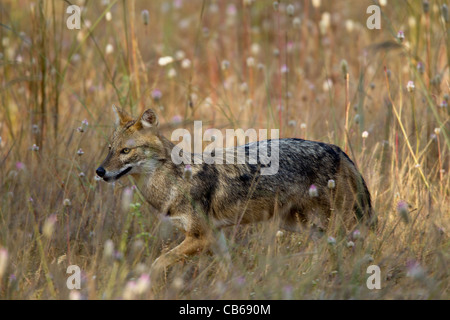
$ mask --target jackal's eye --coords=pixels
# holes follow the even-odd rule
[[[132,150],[128,148],[125,148],[121,150],[121,153],[123,154],[127,154]]]

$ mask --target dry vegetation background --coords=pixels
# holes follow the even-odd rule
[[[449,247],[450,182],[449,175],[449,92],[450,29],[448,9],[441,0],[382,1],[382,30],[368,30],[366,8],[377,1],[281,1],[276,9],[271,1],[182,1],[75,1],[82,9],[82,30],[69,30],[66,26],[68,1],[15,1],[5,0],[0,3],[0,299],[118,299],[127,298],[196,299],[448,299],[450,254]],[[150,263],[164,250],[180,242],[180,236],[165,220],[161,221],[134,189],[130,178],[111,185],[95,179],[95,169],[104,158],[113,122],[111,104],[115,103],[136,115],[147,107],[156,109],[169,137],[176,127],[192,128],[192,120],[203,120],[205,128],[281,128],[281,137],[297,137],[334,143],[348,150],[366,179],[379,217],[379,230],[347,236],[331,231],[326,237],[312,241],[307,234],[278,233],[275,225],[268,223],[226,230],[221,242],[227,244],[232,262],[205,253],[172,267],[165,284],[152,287],[148,274]],[[68,265],[78,265],[82,271],[81,290],[70,292],[66,286]],[[380,265],[382,290],[368,290],[366,268],[373,264]]]

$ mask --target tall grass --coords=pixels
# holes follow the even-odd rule
[[[0,140],[0,299],[120,299],[125,298],[200,299],[448,299],[450,186],[449,93],[449,20],[444,1],[389,1],[383,8],[382,30],[366,29],[366,9],[373,1],[300,1],[281,1],[274,7],[273,1],[76,1],[82,8],[82,30],[67,30],[65,1],[4,1],[0,4]],[[113,121],[111,104],[119,104],[135,116],[149,106],[157,110],[168,137],[177,125],[192,129],[191,122],[198,119],[217,128],[281,128],[283,137],[296,137],[335,143],[347,150],[367,181],[379,220],[377,232],[363,231],[348,237],[331,228],[325,237],[279,232],[275,222],[227,229],[217,234],[222,254],[196,256],[170,268],[165,283],[156,285],[148,278],[149,266],[159,254],[180,242],[182,235],[156,213],[133,187],[131,177],[112,185],[96,180],[93,172],[105,155]],[[66,285],[68,265],[78,265],[82,271],[81,291],[69,291]],[[381,266],[382,290],[369,290],[366,285],[368,265]],[[172,56],[175,61],[165,66],[158,65],[159,57]],[[401,29],[406,36],[402,43],[396,36]],[[143,19],[142,10],[149,10],[148,24]],[[415,90],[407,90],[407,81],[414,81]],[[344,75],[341,61],[347,60]]]

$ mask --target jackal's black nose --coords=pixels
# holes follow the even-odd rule
[[[100,167],[96,169],[96,174],[101,177],[105,177],[104,176],[106,173],[105,169],[102,167]]]

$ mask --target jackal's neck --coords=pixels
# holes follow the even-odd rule
[[[164,147],[165,151],[165,158],[160,160],[153,172],[138,175],[134,177],[137,181],[137,185],[140,191],[148,202],[161,213],[164,214],[168,213],[173,202],[177,197],[178,190],[183,183],[182,175],[184,168],[184,164],[177,165],[172,161],[171,156],[172,150],[175,146],[170,140],[161,135],[162,136],[158,136]]]

